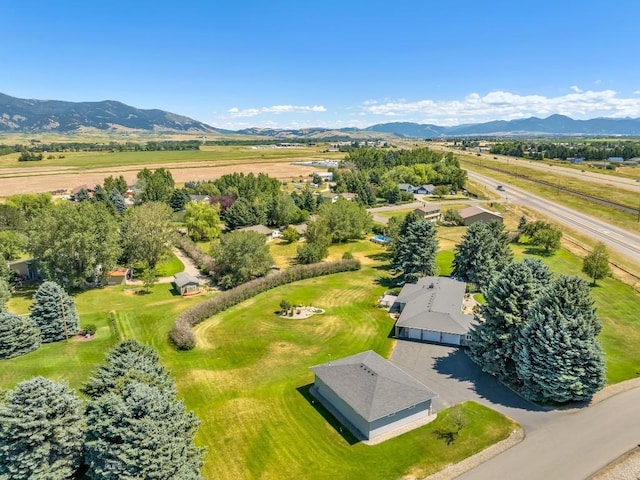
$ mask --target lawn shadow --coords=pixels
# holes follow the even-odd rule
[[[398,286],[395,278],[391,277],[383,276],[385,277],[378,277],[375,281],[377,285],[383,286],[388,289],[397,288]]]
[[[390,262],[392,259],[392,253],[390,252],[380,252],[382,253],[377,253],[366,255],[366,259],[367,257],[373,261],[384,262]],[[391,267],[388,265],[380,265],[379,268],[384,269],[388,269]]]
[[[485,372],[476,364],[471,360],[464,350],[460,349],[456,349],[449,352],[447,355],[435,358],[434,369],[439,373],[461,382],[467,382],[471,384],[471,389],[479,396],[495,404],[518,409],[537,412],[548,411],[549,409],[535,404],[527,400],[508,387],[501,383],[494,377]]]
[[[530,246],[523,250],[524,255],[525,254],[547,258],[553,256],[555,253],[555,251],[545,251],[544,248],[541,248],[533,246]]]
[[[310,390],[313,385],[312,383],[296,388],[298,392],[325,420],[350,446],[358,443],[361,441],[356,436],[352,434],[350,430],[335,418],[313,395]]]

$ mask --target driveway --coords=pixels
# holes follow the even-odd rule
[[[527,401],[500,383],[493,377],[485,373],[469,358],[464,350],[460,348],[398,340],[391,356],[391,362],[419,380],[439,395],[432,403],[436,411],[460,402],[472,400],[498,411],[515,420],[529,433],[566,414],[566,412],[545,410]]]

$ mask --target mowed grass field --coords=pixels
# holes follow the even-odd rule
[[[454,444],[449,446],[436,432],[451,427],[447,412],[431,424],[380,445],[370,447],[354,442],[307,393],[313,378],[310,366],[370,349],[388,357],[394,341],[388,337],[394,323],[386,312],[375,307],[375,299],[386,290],[380,279],[387,276],[384,249],[367,241],[334,247],[332,256],[340,257],[347,249],[366,262],[362,270],[302,281],[266,292],[197,326],[198,343],[195,351],[178,352],[167,342],[167,334],[177,314],[203,297],[182,298],[173,295],[169,285],[156,285],[150,295],[139,295],[122,287],[110,287],[78,294],[76,300],[83,323],[95,323],[99,328],[95,339],[83,342],[74,340],[44,346],[32,354],[2,362],[0,385],[7,388],[36,374],[67,381],[75,388],[79,388],[110,346],[116,343],[115,332],[108,322],[105,307],[114,311],[119,331],[124,338],[135,338],[157,349],[163,362],[175,377],[180,396],[202,421],[197,442],[208,447],[204,478],[308,478],[312,479],[355,478],[387,479],[409,474],[424,476],[506,437],[517,426],[503,416],[476,404],[463,404],[465,426]],[[284,297],[293,303],[322,307],[326,313],[303,320],[284,319],[275,314]],[[29,299],[14,298],[9,307],[14,311],[27,312]]]

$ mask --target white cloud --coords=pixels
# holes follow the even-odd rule
[[[462,100],[433,100],[427,99],[411,102],[403,100],[389,101],[385,103],[361,105],[361,110],[370,115],[399,118],[403,117],[408,120],[445,125],[453,125],[502,119],[510,119],[534,116],[545,117],[555,113],[566,115],[576,119],[592,118],[597,116],[616,117],[640,117],[640,98],[631,97],[627,98],[618,96],[614,90],[591,91],[576,91],[577,87],[572,87],[573,93],[552,97],[540,95],[522,95],[504,91],[492,91],[483,96],[477,93],[472,93]]]
[[[577,93],[581,93],[584,91],[578,87],[579,86],[574,85],[570,87],[570,89]]]
[[[320,105],[307,106],[287,105],[273,105],[275,106],[266,107],[242,109],[235,107],[228,110],[226,118],[231,118],[254,117],[259,115],[270,114],[297,113],[326,112],[327,110],[324,106]]]

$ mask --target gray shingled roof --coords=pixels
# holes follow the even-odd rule
[[[312,367],[316,377],[320,379],[355,411],[359,415],[370,422],[436,397],[436,394],[420,382],[374,352],[367,351],[355,355]]]
[[[405,284],[395,303],[405,304],[401,314],[397,322],[397,326],[423,329],[447,333],[462,334],[468,333],[474,316],[462,314],[462,302],[464,297],[466,285],[464,282],[447,277],[423,277],[415,284]]]
[[[274,230],[264,225],[259,224],[257,225],[256,225],[245,227],[238,229],[240,231],[252,231],[265,235],[271,235],[273,231]]]
[[[195,277],[186,272],[179,272],[174,275],[174,284],[179,288],[183,287],[190,284],[194,284],[199,285],[199,280]]]

